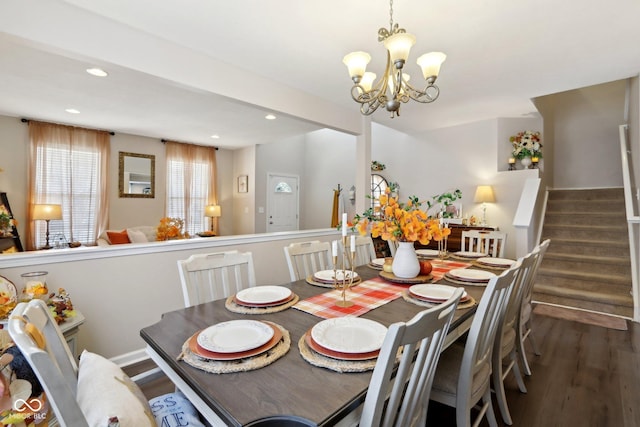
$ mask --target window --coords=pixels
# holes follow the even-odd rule
[[[37,122],[29,122],[29,129],[31,149],[29,199],[31,206],[38,204],[60,204],[62,208],[62,220],[52,220],[49,224],[49,242],[52,246],[59,240],[70,242],[74,241],[93,246],[100,231],[105,228],[107,219],[106,206],[107,201],[106,178],[107,161],[109,150],[109,134],[105,132]],[[27,227],[27,245],[30,250],[45,246],[47,221],[31,221],[32,209],[29,209],[28,219],[33,228]]]
[[[385,194],[386,188],[389,186],[385,178],[378,174],[371,174],[371,208],[376,209],[374,208],[379,207],[379,199],[380,195]]]
[[[217,200],[215,188],[216,174],[215,148],[172,142],[166,142],[167,158],[167,175],[166,216],[183,219],[185,223],[185,231],[192,235],[212,228],[206,223],[205,210],[205,205],[217,204]],[[217,217],[211,220],[217,221]]]

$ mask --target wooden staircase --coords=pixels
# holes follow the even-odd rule
[[[623,188],[612,189],[550,190],[548,198],[541,240],[551,239],[551,243],[539,268],[534,289],[533,301],[560,305],[629,318],[633,318],[632,284],[628,234],[625,213]]]

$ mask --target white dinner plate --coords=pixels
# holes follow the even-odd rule
[[[311,335],[314,341],[320,345],[330,350],[345,353],[366,353],[376,351],[380,349],[384,340],[387,330],[385,326],[375,321],[363,318],[349,316],[341,317],[324,320],[315,325],[311,330]]]
[[[453,286],[444,285],[436,284],[418,284],[410,287],[409,292],[417,296],[433,300],[440,300],[445,301],[449,299],[454,293],[458,288]],[[466,291],[462,293],[461,299],[464,299],[467,295]]]
[[[496,276],[495,273],[483,270],[479,270],[462,268],[463,269],[454,269],[447,272],[454,278],[459,280],[477,282],[482,282],[487,281]]]
[[[280,286],[257,286],[255,287],[247,288],[240,291],[236,294],[236,299],[241,302],[252,304],[265,304],[278,302],[286,299],[291,296],[292,291],[286,287]]]
[[[515,264],[517,262],[514,260],[504,258],[483,257],[476,260],[478,263],[499,267],[509,267]]]
[[[334,270],[322,270],[315,273],[314,277],[318,280],[326,282],[334,281]],[[344,281],[345,277],[350,279],[352,271],[348,270],[342,270],[340,269],[335,272],[338,281]],[[353,272],[353,277],[355,280],[358,276],[358,273]]]
[[[439,252],[438,250],[430,249],[417,249],[416,252],[417,255],[421,256],[430,257],[434,257],[438,256]]]
[[[202,331],[197,338],[197,343],[203,348],[212,352],[225,353],[232,353],[245,351],[253,349],[263,345],[269,341],[274,334],[273,329],[265,323],[253,320],[232,320],[214,325]]]
[[[485,253],[480,252],[464,251],[457,251],[459,252],[455,252],[455,255],[459,257],[466,258],[480,258],[485,257],[488,255]]]
[[[371,264],[378,266],[383,266],[385,262],[385,258],[376,258],[371,260]]]

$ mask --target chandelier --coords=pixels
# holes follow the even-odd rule
[[[415,36],[408,33],[393,22],[393,0],[390,0],[390,25],[389,30],[381,27],[378,31],[378,41],[383,43],[387,51],[387,62],[385,71],[380,80],[374,84],[376,73],[366,72],[366,67],[372,58],[368,53],[359,51],[350,53],[343,58],[343,62],[347,65],[350,76],[354,83],[351,92],[352,98],[361,105],[360,110],[363,115],[370,115],[382,105],[391,113],[391,118],[398,116],[401,103],[407,103],[410,99],[422,103],[431,103],[439,97],[439,88],[434,84],[438,76],[442,62],[447,58],[443,52],[433,52],[422,55],[417,59],[417,63],[421,68],[426,84],[423,90],[416,89],[408,83],[410,76],[402,71],[411,48],[416,42]]]

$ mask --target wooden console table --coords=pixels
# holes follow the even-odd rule
[[[454,224],[450,224],[449,227],[451,229],[451,233],[448,238],[447,245],[447,252],[456,252],[461,250],[461,240],[462,232],[467,230],[484,231],[482,230],[491,231],[496,230],[496,227],[488,226],[474,226]],[[418,242],[415,243],[416,250],[417,249],[427,248],[432,249],[438,249],[438,241],[432,241],[427,245],[422,245]]]

